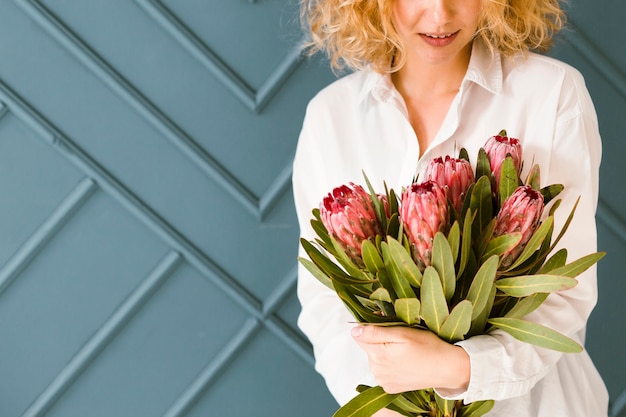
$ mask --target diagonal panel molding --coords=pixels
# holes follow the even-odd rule
[[[265,106],[300,64],[300,47],[292,48],[278,66],[257,91],[250,86],[214,52],[190,29],[165,6],[157,0],[135,0],[142,8],[196,59],[253,112],[260,113]]]
[[[287,163],[281,172],[260,199],[233,174],[203,148],[186,132],[174,122],[162,111],[75,34],[49,10],[37,0],[14,0],[25,12],[106,85],[132,107],[183,154],[221,187],[256,218],[261,222],[289,187],[291,172],[291,162]],[[272,75],[258,93],[250,92],[254,97],[255,103],[266,103],[296,68],[298,64],[299,51],[295,49],[290,55]],[[138,0],[143,6],[146,1]]]
[[[245,310],[256,315],[260,314],[261,303],[245,288],[238,283],[172,226],[163,219],[159,215],[62,132],[45,119],[4,83],[0,79],[0,99],[9,105],[13,113],[50,143],[64,156],[90,177],[96,180],[100,187],[145,224],[172,247],[183,254],[200,271],[241,305]]]
[[[215,382],[220,372],[229,364],[235,360],[238,354],[252,338],[258,330],[260,324],[257,320],[252,318],[247,321],[238,332],[212,361],[210,361],[186,390],[170,407],[163,415],[163,417],[184,417],[198,401],[210,385]]]
[[[252,214],[260,218],[259,205],[259,199],[231,173],[201,147],[184,131],[166,116],[164,112],[151,102],[129,82],[67,27],[43,5],[35,0],[14,0],[18,5],[36,22],[92,72],[105,84],[140,114],[166,138],[206,174],[216,182]]]
[[[314,360],[310,345],[279,318],[274,315],[280,306],[295,290],[297,275],[297,265],[290,272],[266,299],[262,311],[262,316],[266,318],[264,323],[255,318],[250,318],[235,336],[214,359],[210,361],[180,397],[172,404],[162,417],[184,417],[199,400],[209,387],[216,382],[220,372],[231,363],[236,360],[237,355],[254,336],[262,323],[275,334],[288,334],[290,337],[281,339],[311,367],[314,367]]]
[[[148,276],[128,297],[75,355],[64,368],[20,417],[43,417],[46,413],[69,387],[106,347],[111,341],[171,275],[182,262],[182,257],[177,252],[169,252],[160,262]]]
[[[45,246],[68,221],[83,205],[97,189],[95,182],[90,178],[86,178],[81,181],[59,205],[54,211],[35,231],[29,238],[3,266],[0,270],[0,294],[4,291],[27,265],[38,255]]]
[[[10,107],[11,112],[37,133],[89,177],[96,181],[99,187],[156,234],[160,238],[176,252],[181,254],[185,260],[209,281],[222,291],[246,312],[263,324],[279,339],[307,362],[312,363],[312,355],[307,341],[281,319],[274,314],[273,309],[264,309],[261,301],[225,271],[212,259],[203,252],[126,187],[62,132],[48,121],[13,91],[0,79],[0,100]],[[287,295],[286,291],[295,283],[295,274],[291,271],[277,290],[280,295],[273,294],[270,299],[279,299]],[[273,307],[277,305],[276,301],[272,303]]]

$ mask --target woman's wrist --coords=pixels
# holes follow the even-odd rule
[[[445,382],[443,386],[436,388],[442,391],[458,393],[466,391],[469,385],[471,373],[471,364],[469,355],[462,347],[454,345],[450,345],[450,356],[446,355],[445,376]]]

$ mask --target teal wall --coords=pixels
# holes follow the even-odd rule
[[[296,0],[0,0],[0,417],[294,416],[313,417],[331,415],[336,406],[313,368],[310,346],[294,325],[299,307],[295,296],[297,229],[290,186],[291,163],[306,102],[334,78],[322,61],[298,58],[299,33]],[[553,54],[582,69],[598,109],[605,146],[599,226],[601,248],[610,252],[600,266],[601,303],[591,319],[588,346],[608,384],[613,399],[613,416],[626,416],[626,359],[621,351],[626,344],[626,282],[620,260],[626,246],[623,182],[626,166],[622,161],[626,113],[626,59],[622,44],[626,36],[622,21],[626,6],[616,0],[584,2],[573,3],[572,27]]]

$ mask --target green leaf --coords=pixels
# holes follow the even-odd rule
[[[421,272],[413,260],[410,254],[402,244],[390,236],[387,237],[388,249],[388,254],[400,273],[406,280],[411,285],[417,288],[421,286],[422,278],[422,274]]]
[[[381,250],[387,273],[390,282],[398,298],[411,298],[415,296],[415,294],[408,281],[403,275],[398,266],[394,261],[388,243],[382,241],[381,246]]]
[[[420,301],[416,298],[400,298],[395,301],[394,306],[395,311],[397,317],[410,326],[416,324],[420,324],[420,307],[421,309]]]
[[[548,186],[541,189],[540,191],[544,198],[544,205],[547,205],[549,203],[563,191],[564,187],[563,185],[559,184],[553,184]]]
[[[398,298],[393,287],[386,271],[387,270],[380,270],[376,276],[381,286],[388,291],[389,297],[390,295],[391,300],[394,300]]]
[[[399,214],[397,213],[393,213],[389,219],[387,228],[386,233],[386,235],[393,236],[398,236],[402,234],[402,225],[399,218]]]
[[[469,208],[466,213],[465,218],[463,224],[463,230],[461,242],[461,257],[459,265],[459,269],[457,273],[457,280],[461,276],[465,269],[468,261],[470,257],[472,240],[472,212]]]
[[[355,278],[360,279],[365,281],[373,279],[368,274],[356,265],[343,249],[336,239],[330,238],[336,253],[335,258],[339,264],[343,267],[347,274]]]
[[[561,267],[551,270],[550,273],[552,274],[565,276],[573,278],[579,275],[590,267],[596,263],[606,255],[606,252],[598,252],[596,253],[592,253]]]
[[[536,165],[532,166],[529,172],[528,176],[526,180],[526,184],[531,186],[530,187],[534,190],[539,190],[541,181],[540,180],[540,168],[538,164],[534,164]]]
[[[574,287],[578,282],[573,278],[552,274],[538,274],[534,275],[526,275],[500,279],[496,281],[496,286],[499,290],[508,295],[514,297],[525,297],[537,293],[547,293],[565,290]]]
[[[354,296],[349,294],[349,292],[342,290],[340,285],[336,285],[335,290],[338,296],[344,304],[349,311],[358,322],[368,322],[370,311],[363,307]]]
[[[326,256],[319,251],[315,246],[305,239],[300,240],[302,246],[307,253],[309,257],[318,268],[332,280],[347,285],[368,285],[374,282],[373,280],[365,280],[347,275],[342,269]]]
[[[439,333],[439,337],[451,343],[454,343],[463,339],[470,329],[472,315],[473,315],[471,302],[467,300],[463,300],[454,307],[447,318],[442,325]]]
[[[456,275],[455,266],[451,249],[445,236],[441,232],[437,232],[433,240],[433,245],[431,259],[432,266],[436,269],[440,277],[446,301],[450,301],[454,295],[456,282]]]
[[[392,320],[392,319],[375,314],[371,309],[364,306],[359,300],[355,294],[354,289],[348,286],[345,286],[338,283],[334,283],[336,293],[355,318],[357,321],[365,323],[384,323]]]
[[[425,389],[413,391],[408,391],[401,394],[403,396],[418,407],[423,409],[430,410],[431,406],[432,395],[434,392],[432,388],[430,389]]]
[[[448,308],[440,279],[437,272],[433,267],[429,266],[424,272],[420,296],[421,302],[421,316],[430,330],[438,335],[444,321],[446,320],[449,314]]]
[[[298,257],[299,262],[319,281],[327,287],[334,291],[334,287],[330,278],[310,260],[302,257]]]
[[[469,155],[466,149],[465,148],[461,148],[459,152],[459,156],[458,157],[459,159],[463,159],[469,162],[470,160]]]
[[[522,234],[518,232],[512,232],[514,233],[505,234],[492,239],[488,243],[482,256],[482,259],[484,260],[494,255],[500,256],[515,246],[520,242],[522,238]]]
[[[397,214],[399,210],[399,201],[397,196],[394,190],[392,189],[388,190],[387,194],[388,198],[387,197],[390,213],[391,214]]]
[[[551,249],[553,249],[564,235],[572,221],[576,210],[580,200],[580,197],[578,197],[567,218],[557,237],[554,241],[551,247]],[[554,206],[552,210],[555,210]]]
[[[473,233],[479,234],[483,229],[491,220],[493,217],[493,206],[491,190],[491,184],[490,177],[482,176],[477,181],[474,186],[470,199],[470,207],[473,213],[476,213],[476,218],[474,221]]]
[[[382,310],[381,305],[385,304],[372,299],[370,294],[369,298],[365,298],[361,296],[356,296],[357,301],[364,307],[369,310],[373,312],[379,311]],[[392,308],[391,311],[391,315],[395,314]],[[389,314],[383,314],[386,316]]]
[[[508,333],[518,340],[538,346],[557,351],[567,353],[579,353],[584,349],[578,343],[567,337],[553,330],[541,325],[515,318],[494,318],[487,320],[490,324]]]
[[[476,170],[476,179],[480,178],[484,176],[490,179],[491,175],[491,168],[490,164],[489,159],[484,149],[480,147],[477,159]]]
[[[400,394],[392,403],[400,409],[412,414],[406,414],[408,415],[421,414],[429,412],[428,411],[420,407],[416,404],[408,399],[404,394]]]
[[[484,333],[487,324],[487,320],[492,312],[493,307],[495,300],[497,290],[494,284],[492,284],[485,306],[480,312],[477,316],[472,318],[472,324],[470,330],[468,334],[470,336]],[[476,307],[474,307],[474,311],[476,311]]]
[[[312,219],[310,223],[313,229],[316,234],[323,242],[325,247],[332,247],[332,243],[330,237],[326,228],[321,220]]]
[[[542,244],[544,240],[552,231],[554,223],[554,218],[551,216],[544,220],[534,233],[527,243],[522,252],[516,260],[507,270],[508,271],[513,270],[520,265],[530,257]]]
[[[383,230],[386,230],[387,226],[387,219],[383,203],[379,199],[376,192],[372,186],[367,176],[363,170],[363,176],[370,194],[370,199],[373,205],[379,221]]]
[[[499,189],[498,190],[499,195],[500,207],[501,207],[506,199],[516,190],[519,185],[519,180],[517,171],[512,156],[507,156],[501,165]]]
[[[554,215],[560,206],[560,205],[562,201],[561,199],[557,199],[552,205],[552,206],[550,209],[549,214],[550,216],[554,216]]]
[[[477,234],[478,238],[475,244],[476,256],[481,259],[485,258],[483,254],[484,254],[490,241],[492,240],[493,233],[495,229],[497,222],[497,217],[493,217],[483,228],[481,232]]]
[[[369,296],[371,300],[382,301],[390,303],[394,302],[393,301],[390,295],[388,290],[382,287],[381,287],[372,292],[373,293]]]
[[[512,308],[505,314],[505,317],[510,318],[522,318],[532,312],[537,308],[545,301],[549,294],[547,293],[536,293],[522,299]]]
[[[364,240],[361,247],[362,253],[362,258],[366,267],[370,272],[374,274],[385,269],[384,263],[374,244],[369,240]]]
[[[488,413],[493,407],[495,405],[495,401],[491,400],[484,401],[480,401],[474,402],[468,405],[461,408],[459,417],[480,417]]]
[[[478,271],[471,283],[469,291],[466,299],[471,302],[473,307],[472,320],[477,318],[479,314],[483,311],[489,299],[496,276],[498,264],[499,263],[498,256],[494,255],[485,261]]]
[[[435,392],[435,400],[438,408],[442,413],[442,415],[447,416],[451,415],[453,409],[455,404],[455,400],[448,400],[443,398],[437,394]]]
[[[451,249],[453,257],[453,261],[455,264],[458,259],[460,246],[460,241],[461,237],[460,228],[458,221],[455,221],[451,227],[447,237],[449,245]]]
[[[355,397],[333,414],[333,417],[357,417],[370,416],[389,405],[397,398],[398,394],[387,394],[379,385],[368,389],[362,392]]]
[[[567,249],[562,248],[549,258],[542,267],[539,271],[539,273],[549,273],[553,270],[560,267],[564,266],[566,264],[567,256]]]

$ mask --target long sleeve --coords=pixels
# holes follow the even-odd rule
[[[311,341],[314,349],[316,370],[323,376],[330,391],[339,404],[344,404],[357,394],[356,389],[358,384],[366,383],[375,385],[368,371],[367,357],[350,336],[350,330],[354,325],[355,320],[340,301],[335,293],[323,285],[299,264],[297,293],[302,308],[298,321],[298,325]],[[324,151],[318,138],[324,133],[315,131],[316,124],[308,115],[304,122],[294,163],[293,174],[294,198],[300,226],[300,236],[311,240],[315,237],[310,224],[312,208],[318,207],[323,196],[330,191],[328,184],[333,184],[328,168],[333,163],[327,160],[328,164],[321,164],[324,159],[320,153]],[[307,257],[300,246],[299,256]]]

